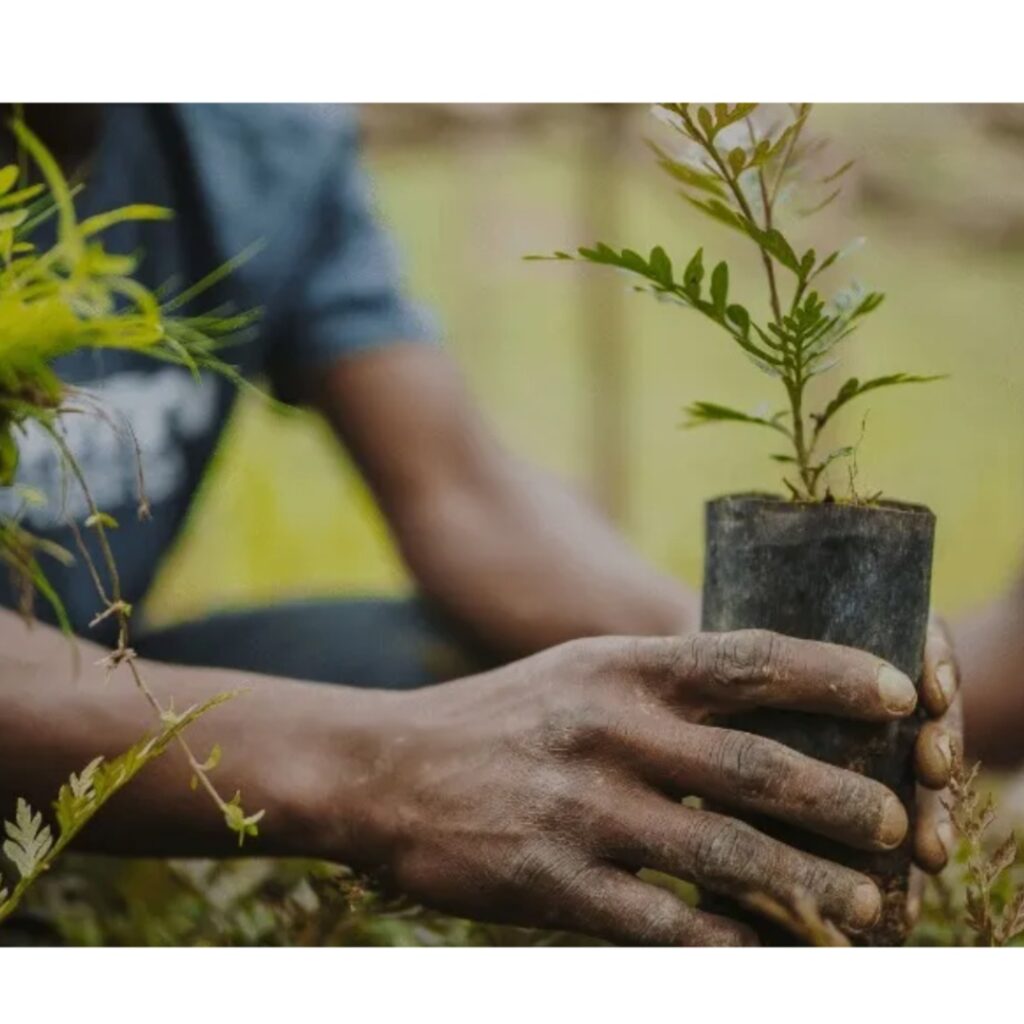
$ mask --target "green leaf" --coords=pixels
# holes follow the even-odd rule
[[[728,207],[718,199],[699,200],[684,193],[684,197],[695,207],[714,219],[748,236],[779,263],[796,274],[800,275],[800,262],[790,244],[783,234],[776,228],[765,230]]]
[[[258,836],[258,824],[266,812],[262,810],[251,815],[246,815],[241,805],[241,793],[237,791],[231,801],[223,807],[223,811],[226,824],[229,829],[237,833],[239,847],[243,846],[246,836]]]
[[[683,276],[683,288],[692,298],[697,299],[700,295],[700,286],[704,276],[703,257],[703,249],[699,248],[686,266]]]
[[[829,420],[844,406],[854,399],[868,392],[884,387],[918,383],[926,383],[944,379],[945,375],[922,376],[903,373],[897,373],[871,379],[863,382],[856,378],[851,378],[844,382],[835,395],[822,412],[811,416],[816,423],[815,436],[819,434]]]
[[[3,852],[16,866],[22,878],[30,878],[36,871],[53,845],[52,835],[49,827],[44,825],[41,813],[33,811],[30,805],[22,798],[18,798],[14,823],[7,820],[4,825],[8,839],[3,846]]]
[[[838,180],[848,172],[856,163],[856,159],[850,159],[830,174],[821,179],[821,184],[829,184]]]
[[[770,139],[763,139],[759,141],[750,154],[748,160],[748,167],[753,168],[763,167],[767,162],[770,156],[772,145]]]
[[[710,142],[716,134],[716,130],[712,113],[706,106],[700,106],[697,111],[697,118],[698,122],[705,133]]]
[[[863,246],[865,240],[862,235],[851,241],[841,249],[831,253],[824,259],[821,262],[815,270],[812,277],[816,277],[837,262]]]
[[[128,221],[139,221],[168,220],[173,217],[173,211],[166,208],[148,204],[132,204],[87,218],[79,224],[78,229],[82,238],[87,238],[106,230],[118,224]]]
[[[758,103],[739,103],[730,108],[728,104],[715,104],[714,108],[716,131],[719,131],[750,116],[758,107]]]
[[[0,167],[0,197],[9,192],[15,185],[19,177],[19,168],[15,163]]]
[[[708,193],[719,198],[725,198],[726,192],[719,179],[713,174],[709,172],[703,172],[685,163],[675,160],[654,143],[648,140],[648,144],[658,157],[658,165],[669,175],[688,187]]]
[[[681,193],[690,204],[707,215],[733,229],[749,235],[748,222],[740,215],[735,212],[718,199],[700,200],[685,193]]]
[[[767,251],[781,264],[799,275],[801,271],[800,262],[790,244],[783,234],[777,228],[772,228],[765,231],[758,231],[755,237],[763,247]]]
[[[92,528],[100,526],[109,529],[116,529],[119,525],[116,519],[112,515],[99,511],[86,518],[84,525],[88,528]]]
[[[37,562],[33,557],[26,566],[27,575],[34,587],[49,605],[57,621],[58,627],[66,637],[72,637],[74,632],[69,615],[61,598]]]
[[[823,473],[831,464],[839,459],[853,456],[856,450],[854,446],[842,446],[833,450],[820,462],[811,468],[811,473],[812,483],[815,485]]]
[[[38,184],[3,195],[0,199],[0,209],[4,209],[16,206],[23,206],[45,191],[45,185]]]
[[[841,189],[836,189],[821,201],[809,207],[802,207],[796,212],[803,217],[807,217],[819,212],[831,204],[841,193]]]
[[[727,263],[722,261],[715,266],[712,272],[710,286],[710,295],[716,314],[720,317],[725,317],[727,306],[729,279],[729,273]]]
[[[76,260],[81,252],[82,240],[77,228],[71,190],[56,160],[39,139],[21,119],[15,119],[11,124],[11,128],[20,144],[34,160],[47,184],[53,208],[58,217],[58,237],[69,259]]]
[[[737,177],[742,172],[746,163],[747,155],[745,150],[741,147],[735,147],[728,153],[728,161],[730,168]]]
[[[219,744],[215,743],[212,748],[208,757],[201,767],[207,772],[212,771],[219,765],[222,755],[222,750]]]
[[[749,314],[745,307],[737,304],[734,304],[727,307],[726,314],[727,319],[736,325],[744,335],[748,334],[751,322]]]
[[[661,246],[657,246],[651,250],[648,262],[649,268],[659,283],[670,289],[673,285],[673,277],[671,260]]]
[[[653,276],[647,262],[640,254],[633,250],[626,248],[621,251],[619,258],[618,265],[623,268],[647,276]]]
[[[884,299],[884,293],[873,292],[866,295],[854,309],[848,318],[851,320],[864,316],[871,312],[880,306]]]
[[[27,220],[29,215],[27,210],[23,209],[16,209],[4,212],[0,212],[0,231],[14,230],[19,227]]]
[[[767,427],[789,436],[788,430],[779,422],[780,414],[773,418],[762,417],[742,412],[733,408],[710,402],[698,401],[685,408],[688,419],[683,426],[690,428],[713,422],[740,422]]]

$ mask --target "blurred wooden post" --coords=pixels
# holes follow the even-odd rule
[[[628,360],[624,303],[625,284],[614,274],[593,273],[583,275],[581,287],[582,323],[589,393],[590,485],[597,500],[613,521],[624,526],[628,517],[630,488],[629,471]],[[622,243],[625,162],[623,158],[630,107],[622,104],[601,104],[591,107],[581,169],[580,194],[581,239],[588,245],[600,240],[617,247]]]

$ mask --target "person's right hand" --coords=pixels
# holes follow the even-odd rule
[[[891,665],[861,651],[754,631],[671,638],[603,638],[574,641],[480,676],[396,696],[365,791],[367,815],[363,825],[369,861],[386,871],[396,886],[427,905],[462,916],[574,931],[629,944],[754,944],[753,932],[736,922],[691,908],[671,894],[636,877],[637,869],[652,868],[733,898],[759,892],[785,905],[799,889],[811,896],[822,914],[850,933],[870,927],[881,913],[880,892],[865,875],[783,845],[730,816],[682,806],[678,799],[694,794],[736,811],[768,815],[863,849],[889,849],[903,842],[909,823],[898,797],[874,780],[808,758],[768,739],[706,724],[708,717],[764,705],[881,722],[909,714],[917,704],[914,685]]]

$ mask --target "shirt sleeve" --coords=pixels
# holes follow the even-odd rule
[[[393,241],[375,213],[371,183],[360,162],[355,118],[346,117],[331,144],[318,193],[308,207],[308,216],[315,220],[296,280],[286,343],[290,368],[314,368],[360,352],[398,342],[437,342],[440,333],[433,317],[406,294]]]

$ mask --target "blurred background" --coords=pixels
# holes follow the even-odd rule
[[[381,215],[394,232],[414,294],[434,308],[474,392],[511,447],[587,487],[649,558],[696,585],[701,573],[702,501],[721,492],[781,488],[770,436],[736,424],[680,431],[681,407],[698,398],[747,408],[776,399],[777,384],[742,359],[719,329],[685,310],[633,294],[622,277],[604,269],[522,261],[523,255],[601,241],[644,250],[661,243],[677,263],[703,243],[707,260],[729,257],[736,293],[759,305],[765,288],[750,244],[692,212],[655,165],[643,139],[662,130],[644,106],[399,106],[363,107],[367,159]],[[868,415],[859,457],[859,490],[930,504],[939,517],[935,604],[950,613],[982,600],[1012,579],[1024,541],[1024,415],[1021,404],[1024,347],[1020,340],[1024,265],[1024,108],[1008,106],[819,106],[810,123],[831,140],[827,155],[833,165],[857,158],[841,200],[802,225],[799,236],[820,250],[865,234],[869,243],[830,273],[836,289],[852,277],[889,294],[886,302],[846,349],[844,365],[830,381],[897,371],[951,374],[947,382],[874,394],[845,418],[843,434],[855,442]],[[313,417],[283,417],[244,397],[185,533],[148,603],[149,616],[161,624],[211,609],[304,594],[395,594],[411,586],[368,493]]]

